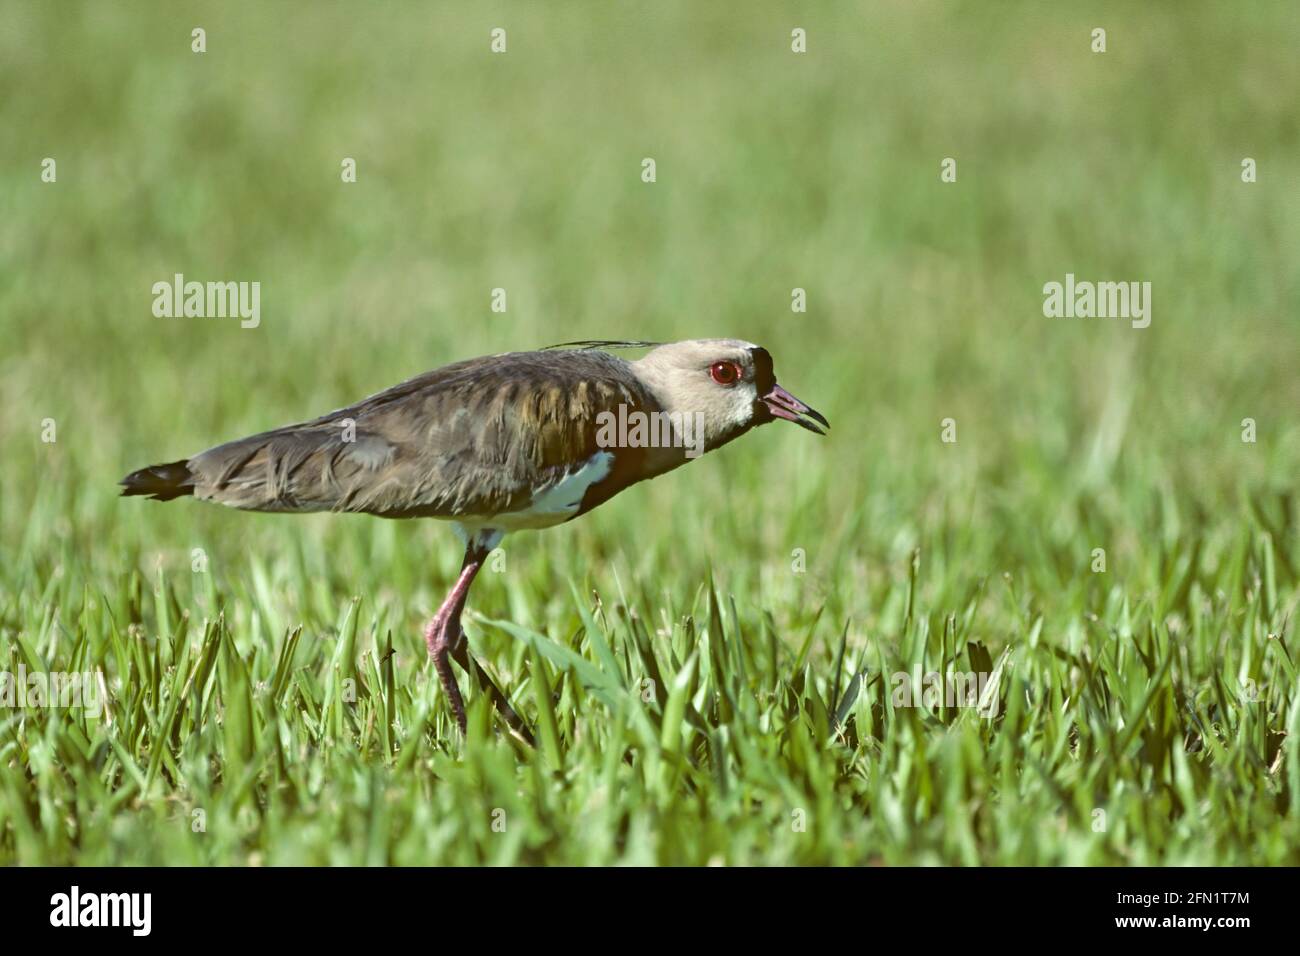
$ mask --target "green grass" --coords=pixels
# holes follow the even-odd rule
[[[1277,864],[1300,863],[1300,688],[1297,677],[1300,288],[1300,29],[1290,5],[759,4],[742,18],[688,4],[377,5],[363,17],[344,4],[8,4],[0,44],[0,449],[0,672],[103,670],[109,711],[0,706],[0,863],[636,863]],[[504,566],[479,576],[466,620],[472,647],[539,733],[536,752],[511,741],[467,679],[471,730],[462,743],[426,658],[420,630],[459,568],[458,544],[442,525],[347,516],[271,516],[116,498],[116,480],[131,469],[325,411],[454,358],[581,338],[743,336],[771,350],[782,383],[830,417],[829,438],[774,424],[559,529],[507,537]],[[1153,325],[1044,318],[1041,288],[1065,275],[1153,282]],[[262,282],[262,325],[152,317],[150,285],[173,275]],[[992,673],[993,718],[969,708],[893,705],[892,674],[949,670]],[[487,52],[493,26],[509,28],[509,53]],[[789,53],[791,27],[808,29],[809,54]],[[944,156],[959,159],[958,183],[938,182]],[[358,183],[339,182],[341,157],[358,159]],[[1092,27],[1108,28],[1108,53],[1089,52]],[[192,27],[208,29],[208,53],[189,52]],[[508,289],[509,312],[489,311],[493,287]],[[808,313],[790,313],[794,286],[808,289]],[[1240,182],[1243,156],[1258,160],[1259,182]],[[644,156],[658,160],[658,183],[639,181]],[[45,156],[58,160],[58,183],[39,182]],[[940,442],[942,419],[956,419],[957,442]]]

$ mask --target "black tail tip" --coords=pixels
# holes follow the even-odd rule
[[[187,459],[175,462],[149,466],[129,474],[118,483],[123,487],[122,496],[148,495],[151,499],[164,501],[193,494],[193,475],[189,469]]]

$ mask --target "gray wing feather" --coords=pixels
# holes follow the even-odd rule
[[[631,410],[657,411],[658,406],[621,359],[603,352],[512,353],[462,362],[429,372],[325,416],[214,447],[187,461],[197,497],[242,509],[274,512],[333,511],[364,512],[389,517],[438,516],[485,516],[523,509],[538,488],[570,471],[596,453],[596,415],[624,404]]]

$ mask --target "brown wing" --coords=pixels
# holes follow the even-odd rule
[[[621,358],[597,351],[511,353],[470,360],[429,372],[321,418],[217,446],[183,463],[195,496],[242,509],[266,511],[357,511],[389,517],[439,516],[486,516],[523,509],[537,490],[587,461],[597,450],[597,415],[603,411],[660,410]],[[638,449],[622,449],[611,477],[582,510],[587,510],[636,478]]]

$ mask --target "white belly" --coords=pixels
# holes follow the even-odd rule
[[[483,517],[462,517],[455,520],[463,537],[479,537],[484,531],[505,533],[517,530],[546,528],[564,522],[578,512],[585,494],[591,486],[607,477],[613,465],[614,455],[607,451],[599,451],[584,463],[558,480],[538,490],[524,509]]]

